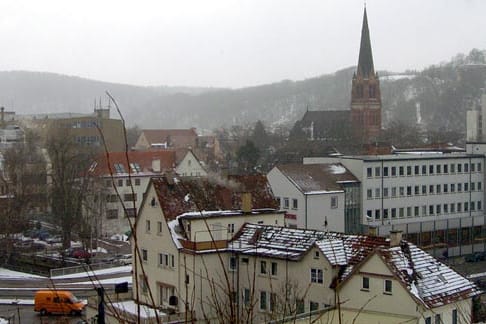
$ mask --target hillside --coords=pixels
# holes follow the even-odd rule
[[[300,81],[283,81],[276,83],[232,90],[228,89],[170,87],[143,87],[110,83],[48,73],[18,72],[0,72],[0,104],[20,114],[48,112],[92,112],[94,100],[101,97],[104,105],[107,101],[104,91],[109,91],[117,100],[129,125],[136,124],[144,128],[169,128],[196,127],[200,129],[211,129],[222,126],[254,124],[258,120],[262,120],[268,126],[290,126],[303,115],[306,110],[348,109],[350,98],[350,83],[355,67],[350,67],[331,74]],[[408,124],[418,124],[426,128],[465,132],[465,111],[476,104],[486,80],[486,61],[483,51],[473,50],[467,55],[458,55],[449,62],[430,67],[420,72],[397,74],[384,71],[379,72],[381,80],[384,124],[398,120]]]

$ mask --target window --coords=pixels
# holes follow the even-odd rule
[[[407,207],[407,217],[411,217],[412,215],[412,208],[411,207]]]
[[[389,172],[387,171],[389,171],[388,167],[384,167],[383,170],[383,175],[384,177],[388,177],[389,176]]]
[[[272,262],[271,265],[271,275],[273,276],[277,276],[277,268],[278,264],[276,262]]]
[[[441,173],[441,165],[436,165],[436,173],[439,174]]]
[[[117,183],[118,187],[122,187],[123,185],[123,180],[122,179],[118,179]]]
[[[470,170],[471,168],[471,172],[475,172],[475,164],[473,163],[471,163]]]
[[[141,181],[140,178],[136,178],[135,181],[135,186],[140,186],[141,185]]]
[[[267,310],[267,295],[266,291],[261,291],[260,294],[260,310]]]
[[[157,224],[157,234],[160,234],[158,235],[162,234],[163,227],[163,223],[160,221],[158,221]]]
[[[455,192],[455,184],[450,184],[450,189],[451,193]]]
[[[281,198],[279,197],[275,197],[275,198],[277,202],[277,204],[280,208],[281,204]]]
[[[434,206],[433,205],[429,205],[429,215],[434,215]]]
[[[250,303],[250,289],[246,288],[244,288],[243,291],[243,299],[244,305],[247,305],[247,307]]]
[[[289,209],[289,198],[284,198],[284,204],[283,208],[285,209]]]
[[[461,173],[462,171],[462,164],[458,163],[460,164],[457,164],[457,172]],[[451,173],[453,169],[453,165],[451,165]]]
[[[397,171],[396,173],[396,167],[394,166],[392,167],[391,168],[391,176],[396,176],[397,174],[396,175]]]
[[[407,166],[407,176],[413,175],[412,174],[412,167],[411,166]]]
[[[404,187],[399,187],[399,190],[400,196],[404,196]]]
[[[468,205],[469,207],[468,202],[464,202],[464,211],[467,212],[469,208],[468,209]]]
[[[435,324],[443,324],[441,318],[441,314],[435,314]]]
[[[419,195],[420,193],[420,188],[417,184],[415,187],[414,185],[414,195]]]
[[[249,264],[249,258],[248,257],[244,257],[241,259],[241,263],[245,264]]]
[[[322,269],[318,269],[312,268],[311,271],[311,282],[313,283],[317,283],[322,284],[323,282],[323,271]]]
[[[109,209],[111,210],[106,210],[106,218],[109,219],[114,219],[118,218],[118,209]]]
[[[131,180],[130,179],[126,179],[125,183],[127,187],[128,186],[131,186]]]
[[[362,280],[362,289],[365,290],[369,290],[369,277],[363,277]]]
[[[452,324],[458,324],[458,316],[457,309],[453,309],[452,312]]]
[[[387,209],[383,209],[383,219],[388,219],[389,215],[389,212],[388,214],[389,210]]]
[[[232,271],[236,271],[237,267],[237,260],[235,256],[230,256],[229,261],[229,270]]]
[[[475,191],[475,183],[473,182],[471,182],[470,187],[471,187],[471,191]]]
[[[441,185],[437,184],[439,185],[436,185],[436,193],[439,194],[441,193]]]
[[[483,183],[479,182],[477,184],[477,190],[480,191],[482,190],[482,184]]]
[[[137,201],[137,194],[135,193],[133,193],[128,194],[124,194],[124,201]]]
[[[125,173],[124,165],[120,163],[116,163],[114,164],[115,172],[120,174],[121,173]]]
[[[450,167],[450,169],[451,173],[455,173],[455,164],[451,164]],[[457,171],[460,172],[459,170]],[[459,169],[461,168],[457,168]]]
[[[426,317],[425,320],[425,324],[432,324],[432,322],[431,317]]]
[[[457,186],[457,190],[458,192],[462,192],[462,183],[458,183]]]
[[[477,209],[478,211],[482,210],[482,205],[481,201],[478,201],[477,204]]]
[[[448,204],[443,204],[443,209],[444,213],[448,213]]]
[[[381,176],[380,167],[375,167],[375,177],[377,177]]]
[[[136,213],[137,209],[135,208],[127,208],[126,207],[125,212],[126,217],[136,217]]]
[[[170,254],[163,253],[159,253],[159,266],[175,268],[175,259],[174,255]]]
[[[443,165],[443,170],[446,175],[448,172],[448,165],[446,164]]]
[[[301,314],[305,312],[305,308],[304,299],[297,299],[296,302],[296,314]]]
[[[375,219],[377,219],[377,220],[381,218],[380,211],[381,210],[377,209],[375,211]]]
[[[317,302],[310,301],[310,309],[311,313],[313,311],[317,311],[319,308],[319,303]]]
[[[229,225],[228,223],[228,233],[232,233],[231,234],[235,232],[235,225],[234,223],[230,223]]]
[[[146,229],[146,232],[150,232],[151,228],[151,225],[150,220],[146,220],[146,227],[145,225]]]
[[[426,195],[427,193],[427,186],[426,185],[422,185],[422,195]]]
[[[399,217],[402,218],[404,217],[404,208],[402,207],[400,208],[399,209]]]
[[[383,194],[384,198],[388,198],[388,193],[389,189],[388,191],[389,188],[385,187],[384,189],[383,187]]]
[[[372,189],[367,189],[367,199],[372,199]]]
[[[434,185],[429,185],[429,194],[433,194],[434,192]]]
[[[320,254],[319,251],[315,251],[314,255],[314,259],[319,259],[320,258]],[[371,213],[370,209],[369,211],[368,211],[370,215]]]
[[[469,191],[468,183],[464,183],[464,191],[467,192]]]
[[[464,172],[467,172],[465,173],[469,172],[469,165],[470,164],[466,163],[464,165]]]
[[[448,184],[443,184],[443,192],[446,193],[448,192]]]
[[[434,174],[434,166],[433,165],[429,165],[429,174],[432,175]]]
[[[112,181],[110,180],[105,180],[105,187],[109,188],[110,187],[112,186]]]
[[[384,284],[384,293],[389,294],[393,293],[392,292],[392,281],[388,279],[385,279]]]
[[[266,261],[260,261],[260,273],[263,274],[267,274],[267,272]]]
[[[437,205],[436,206],[436,213],[438,216],[441,212],[441,205],[439,204]]]
[[[427,171],[426,165],[422,165],[422,175],[426,175]]]
[[[369,167],[367,169],[367,177],[370,178],[372,177],[372,169],[373,168]]]
[[[407,186],[407,196],[411,196],[412,194],[412,187],[411,186]]]
[[[471,211],[475,211],[475,202],[473,201],[471,202],[470,203],[470,209]]]
[[[414,167],[414,173],[415,175],[419,175],[420,171],[419,173],[419,167],[420,166],[416,165]]]
[[[462,212],[462,203],[458,202],[460,203],[457,203],[457,212]]]
[[[336,196],[332,196],[331,199],[331,208],[334,209],[338,208],[338,197]]]
[[[149,261],[148,260],[148,251],[146,249],[142,249],[142,260],[145,262]]]
[[[392,218],[396,218],[397,214],[396,212],[396,208],[392,208],[391,211],[391,216]]]
[[[477,171],[480,172],[481,172],[482,168],[482,166],[480,162],[478,163],[477,164]]]
[[[296,199],[292,199],[292,209],[298,209],[298,200]]]
[[[399,168],[399,175],[402,176],[404,175],[404,168],[405,167],[401,166]]]
[[[381,188],[376,188],[375,191],[375,198],[381,198],[380,189]]]
[[[455,205],[456,204],[452,203],[450,205],[450,212],[453,213],[455,212]]]
[[[419,217],[420,216],[419,213],[419,208],[420,207],[416,206],[414,208],[414,215],[415,217]]]
[[[391,191],[391,195],[392,197],[396,197],[397,195],[397,189],[396,187],[392,187]]]
[[[427,214],[427,207],[428,206],[424,205],[422,207],[422,216],[426,216]]]

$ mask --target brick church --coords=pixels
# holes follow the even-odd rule
[[[298,127],[304,131],[308,139],[315,140],[325,141],[331,144],[343,139],[343,136],[348,136],[348,138],[361,145],[371,144],[378,140],[381,129],[381,95],[379,78],[374,68],[367,14],[365,7],[363,18],[359,56],[357,69],[354,74],[352,79],[351,102],[349,109],[341,110],[307,111],[301,120],[297,122],[295,127]]]

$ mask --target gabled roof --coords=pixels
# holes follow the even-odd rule
[[[393,271],[395,275],[404,285],[412,295],[427,307],[431,308],[453,303],[461,299],[470,298],[481,293],[473,283],[413,244],[403,241],[399,246],[378,251],[383,260]]]
[[[431,308],[451,303],[478,295],[480,292],[474,284],[447,266],[413,244],[402,240],[400,246],[390,247],[390,242],[388,238],[360,235],[350,235],[338,233],[251,224],[245,224],[229,246],[233,250],[245,254],[256,255],[264,257],[279,258],[297,261],[304,257],[313,246],[317,246],[332,266],[340,267],[338,281],[344,282],[352,277],[359,269],[373,254],[377,253],[395,276],[415,299],[426,307]]]
[[[362,26],[361,37],[361,41],[359,54],[359,58],[357,70],[357,75],[363,78],[367,79],[375,74],[373,61],[371,44],[368,23],[366,8],[365,6]]]
[[[197,134],[194,128],[189,129],[148,129],[142,130],[142,132],[150,144],[157,143],[170,142],[170,137],[192,137],[196,138]]]
[[[358,179],[340,163],[334,163],[332,164],[291,164],[277,165],[276,168],[282,172],[299,190],[305,194],[313,194],[330,192],[343,190],[341,183],[346,182],[358,182]]]
[[[155,150],[153,151],[139,151],[119,152],[112,152],[100,155],[90,170],[93,175],[100,176],[110,175],[110,167],[113,175],[120,174],[126,174],[130,171],[134,175],[138,173],[154,173],[152,162],[158,160],[160,161],[160,172],[155,172],[158,173],[171,170],[175,167],[176,161],[176,152],[173,150]]]
[[[237,210],[241,210],[241,194],[246,192],[251,193],[252,201],[252,208],[256,209],[271,208],[278,208],[276,201],[271,191],[266,177],[262,175],[256,175],[225,178],[218,177],[200,178],[182,178],[176,175],[167,175],[157,178],[153,178],[152,181],[158,197],[159,203],[166,219],[171,220],[182,214],[193,211],[208,211]]]

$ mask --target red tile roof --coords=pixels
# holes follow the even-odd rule
[[[110,175],[110,167],[113,174],[117,174],[117,169],[115,168],[115,164],[122,164],[126,174],[130,169],[129,163],[136,164],[140,167],[140,171],[136,172],[136,170],[131,170],[132,173],[146,172],[154,172],[152,168],[152,162],[158,160],[160,161],[160,166],[161,172],[156,173],[173,170],[176,163],[176,152],[173,150],[155,150],[153,151],[131,151],[127,153],[125,152],[113,152],[101,155],[96,161],[96,165],[92,169],[93,174],[97,176]],[[128,162],[126,156],[128,153]]]
[[[152,181],[158,196],[159,203],[163,211],[165,217],[170,220],[186,212],[197,211],[241,210],[241,194],[245,192],[251,193],[252,199],[252,208],[256,209],[269,208],[278,208],[276,201],[271,191],[267,180],[265,176],[261,175],[225,178],[216,177],[210,178],[181,178],[175,175],[164,175],[163,177],[153,178]]]

